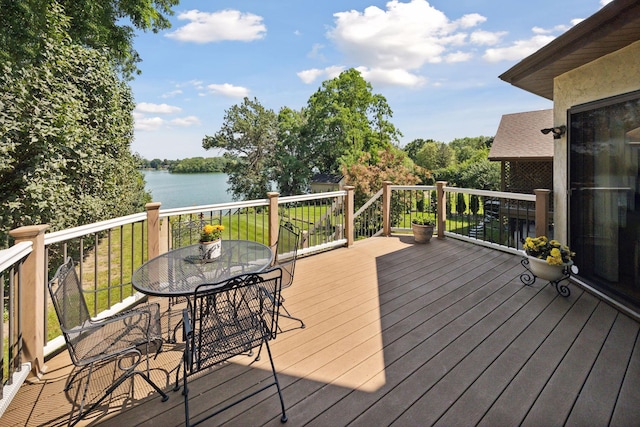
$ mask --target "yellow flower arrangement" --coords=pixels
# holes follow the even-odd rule
[[[560,243],[556,240],[550,240],[545,236],[535,237],[537,238],[528,237],[525,239],[524,248],[527,255],[544,260],[551,265],[561,265],[570,262],[575,253],[571,251],[569,247]]]
[[[224,230],[224,226],[219,224],[211,225],[213,224],[206,224],[203,228],[201,233],[200,242],[210,242],[215,241],[221,238],[223,230]]]

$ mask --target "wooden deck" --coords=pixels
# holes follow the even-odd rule
[[[353,248],[336,250],[298,260],[295,284],[285,291],[287,309],[304,319],[308,327],[281,334],[271,343],[291,426],[380,426],[384,425],[413,426],[510,426],[514,425],[625,426],[640,424],[640,364],[639,323],[572,284],[569,298],[560,297],[554,288],[538,282],[524,287],[518,278],[522,270],[519,257],[448,238],[414,246],[410,237],[380,237],[356,243]],[[171,395],[164,403],[138,379],[132,394],[129,381],[79,425],[123,426],[183,426],[183,395],[170,389],[182,346],[168,346],[153,363],[152,377]],[[41,382],[24,386],[0,421],[3,426],[32,426],[65,425],[77,390],[62,392],[70,368],[66,351],[49,362],[49,370]],[[248,357],[237,358],[190,383],[191,409],[195,414],[223,401],[269,377],[266,357],[250,366]],[[203,425],[279,426],[279,403],[273,388],[217,416]]]

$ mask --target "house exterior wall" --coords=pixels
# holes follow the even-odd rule
[[[574,106],[634,91],[640,89],[640,40],[624,48],[564,74],[554,79],[554,125],[567,125],[568,110]],[[554,220],[555,226],[554,235],[556,239],[567,242],[568,230],[567,218],[568,214],[567,174],[568,162],[568,141],[566,133],[561,139],[557,140],[554,149],[554,197],[553,202],[555,207]]]

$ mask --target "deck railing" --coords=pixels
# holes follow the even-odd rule
[[[528,236],[545,235],[553,237],[553,213],[548,210],[548,190],[538,190],[532,195],[470,189],[453,187],[448,187],[441,183],[436,186],[399,186],[386,183],[389,202],[390,232],[411,232],[411,221],[416,218],[430,219],[436,223],[441,232],[440,236],[449,236],[511,252],[521,250],[524,239]],[[538,218],[537,207],[541,212]],[[439,205],[443,213],[438,212]]]
[[[24,264],[32,248],[32,244],[27,242],[15,245],[8,249],[0,251],[0,299],[2,303],[0,311],[3,321],[3,326],[0,330],[0,369],[2,373],[2,383],[0,387],[0,418],[11,400],[29,373],[32,365],[27,361],[23,361],[23,323],[21,305],[24,286]]]
[[[65,345],[57,332],[57,320],[48,303],[47,283],[67,256],[72,256],[76,262],[94,315],[98,317],[137,303],[143,296],[135,292],[131,284],[132,273],[145,261],[173,248],[197,242],[202,224],[214,222],[226,225],[223,238],[252,240],[271,246],[275,244],[280,219],[291,221],[303,230],[303,242],[298,254],[305,255],[342,246],[350,246],[354,239],[409,231],[411,219],[417,216],[427,216],[436,220],[438,238],[448,236],[465,239],[510,251],[519,250],[518,241],[526,234],[549,234],[548,190],[539,190],[533,196],[446,187],[446,183],[440,182],[435,186],[395,186],[387,182],[376,196],[355,213],[353,204],[354,187],[347,187],[341,191],[285,197],[279,197],[278,193],[268,193],[266,199],[162,210],[161,203],[148,203],[145,212],[65,230],[47,233],[48,225],[22,227],[9,232],[16,242],[9,252],[25,251],[19,260],[5,251],[0,252],[0,272],[4,282],[12,278],[10,289],[17,288],[22,292],[4,297],[4,308],[9,307],[9,319],[20,319],[10,334],[19,336],[23,344],[4,337],[4,346],[16,348],[9,363],[15,365],[15,360],[30,363],[32,374],[37,375],[45,369],[45,357]]]

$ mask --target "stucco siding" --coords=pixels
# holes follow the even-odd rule
[[[574,106],[634,91],[640,89],[640,40],[626,47],[583,66],[561,75],[554,79],[554,125],[568,124],[567,119],[568,110]],[[556,141],[554,155],[554,175],[555,237],[562,241],[567,241],[567,205],[568,201],[567,192],[567,134],[560,139]]]

